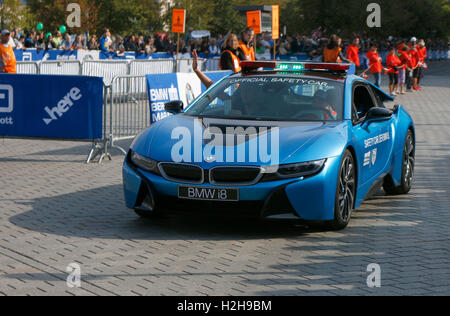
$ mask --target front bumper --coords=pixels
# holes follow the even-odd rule
[[[169,181],[157,175],[140,170],[130,165],[127,158],[123,166],[123,178],[126,206],[132,209],[139,208],[146,197],[150,195],[158,209],[165,212],[180,211],[190,213],[204,212],[209,214],[214,213],[267,218],[297,218],[305,220],[334,220],[334,210],[337,179],[340,161],[339,157],[328,159],[322,171],[313,177],[291,179],[269,182],[261,182],[254,185],[238,187],[240,202],[195,201],[178,199],[178,187],[180,183]],[[191,185],[195,187],[214,188],[212,184],[206,183],[201,185]]]

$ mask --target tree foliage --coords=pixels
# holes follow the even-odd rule
[[[16,27],[23,28],[28,27],[32,22],[33,18],[31,12],[27,6],[20,0],[4,0],[2,5],[0,6],[1,10],[1,18],[0,16],[2,26],[11,29]]]
[[[355,32],[359,33],[364,32],[375,37],[392,36],[445,37],[450,35],[450,0],[414,0],[402,1],[380,0],[253,0],[177,0],[173,1],[163,0],[27,0],[28,6],[24,6],[21,0],[5,0],[3,11],[5,26],[34,27],[38,21],[44,23],[46,31],[53,31],[66,23],[69,12],[66,12],[67,4],[73,2],[79,3],[82,11],[82,31],[100,32],[108,26],[114,34],[145,33],[170,30],[172,8],[183,8],[187,9],[187,28],[210,30],[214,34],[225,34],[230,31],[238,32],[244,27],[245,19],[235,10],[236,6],[280,4],[281,8],[280,25],[282,29],[286,26],[288,34],[300,33],[306,35],[320,26],[327,29],[327,34],[337,33],[343,36],[350,36]],[[366,21],[368,16],[367,5],[373,1],[381,5],[382,28],[368,28]],[[69,29],[69,32],[79,32],[81,29]]]
[[[449,0],[418,0],[400,1],[380,0],[376,1],[381,7],[381,28],[368,28],[366,21],[368,16],[367,7],[374,0],[350,0],[346,1],[334,0],[290,0],[282,12],[281,21],[285,23],[291,32],[307,33],[320,26],[326,28],[329,33],[339,33],[344,36],[348,36],[355,32],[365,32],[374,36],[409,36],[413,35],[421,37],[444,37],[450,35]]]

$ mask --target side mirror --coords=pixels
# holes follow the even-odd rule
[[[376,107],[372,107],[368,112],[365,119],[365,123],[367,122],[380,121],[387,120],[391,118],[393,114],[393,111],[385,108]]]
[[[167,112],[175,115],[180,113],[183,111],[184,105],[182,101],[172,101],[165,104],[165,111]]]

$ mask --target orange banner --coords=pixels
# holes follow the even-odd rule
[[[272,8],[272,39],[279,39],[279,5],[273,5]]]
[[[253,29],[255,33],[256,34],[260,34],[262,33],[261,22],[261,11],[248,11],[247,14],[247,26]]]
[[[173,9],[173,15],[172,32],[175,33],[185,33],[186,15],[186,10],[182,9]]]

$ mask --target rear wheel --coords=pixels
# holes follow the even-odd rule
[[[408,194],[411,189],[414,176],[415,158],[415,151],[414,138],[412,133],[410,129],[406,137],[404,149],[402,168],[402,177],[401,182],[399,186],[395,187],[392,179],[389,175],[385,180],[383,187],[386,193],[390,195],[395,195]]]
[[[350,221],[354,208],[356,189],[356,168],[353,156],[348,149],[343,156],[339,172],[336,194],[335,207],[335,217],[331,224],[331,228],[339,230],[345,228]]]

